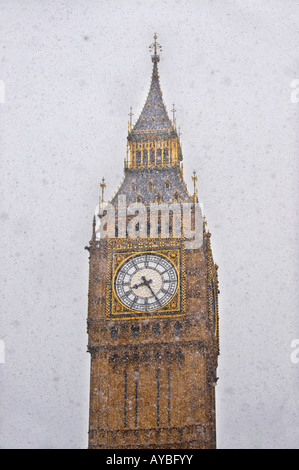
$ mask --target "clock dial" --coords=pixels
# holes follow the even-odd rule
[[[114,286],[115,292],[118,298],[123,305],[132,310],[144,312],[150,312],[158,309],[164,306],[172,299],[176,292],[178,285],[178,277],[176,269],[172,263],[165,257],[161,255],[152,253],[143,253],[131,257],[122,264],[116,273],[114,280]]]

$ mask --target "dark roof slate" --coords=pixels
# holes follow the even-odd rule
[[[173,126],[168,116],[166,108],[163,101],[162,92],[160,86],[157,61],[154,62],[150,89],[147,98],[146,102],[140,115],[132,131],[133,134],[140,131],[151,130],[160,130],[172,132],[173,130]]]
[[[147,206],[151,203],[155,203],[158,192],[162,198],[161,202],[170,203],[175,202],[174,197],[175,193],[178,193],[180,203],[181,202],[190,202],[190,196],[188,192],[179,168],[177,167],[171,167],[169,168],[149,168],[142,171],[138,170],[130,170],[125,173],[125,177],[119,189],[111,201],[113,205],[117,204],[119,195],[125,195],[127,205],[137,202],[136,201],[137,194],[143,198],[141,202]],[[153,184],[153,191],[148,191],[148,184],[151,180]],[[169,181],[170,185],[169,189],[166,189],[165,181]],[[133,188],[133,183],[136,183],[136,192]]]

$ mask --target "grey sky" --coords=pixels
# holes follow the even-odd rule
[[[0,340],[5,341],[6,363],[0,364],[1,400],[1,446],[11,448],[87,448],[89,385],[89,361],[86,330],[88,274],[88,253],[83,249],[90,239],[93,213],[98,200],[102,175],[106,177],[108,198],[112,197],[122,179],[129,108],[133,106],[134,122],[140,113],[148,91],[152,66],[148,49],[155,31],[163,48],[159,67],[161,87],[169,114],[174,101],[177,109],[177,122],[182,132],[185,180],[192,192],[191,173],[196,168],[199,177],[198,192],[208,221],[215,260],[219,266],[221,354],[219,360],[217,395],[217,435],[219,448],[297,448],[299,443],[298,378],[299,365],[290,362],[291,340],[299,337],[298,314],[298,104],[291,102],[291,82],[299,76],[298,32],[299,2],[287,0],[214,1],[200,0],[160,1],[41,1],[1,0],[0,5],[0,79],[5,83],[5,103],[0,104],[1,204],[0,212],[1,248],[1,319]]]

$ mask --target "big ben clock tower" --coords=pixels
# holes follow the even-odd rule
[[[213,260],[210,243],[210,233],[206,231],[206,223],[195,224],[198,202],[196,189],[190,196],[183,178],[182,149],[175,121],[175,109],[171,121],[164,105],[158,74],[159,47],[156,34],[151,48],[153,66],[150,89],[142,111],[134,126],[131,112],[123,182],[109,204],[104,202],[103,191],[100,201],[99,221],[103,229],[97,230],[98,223],[94,218],[92,238],[88,247],[90,258],[88,322],[89,348],[91,357],[89,448],[108,449],[146,448],[151,449],[216,448],[215,415],[215,392],[217,363],[219,350],[218,325],[218,289],[217,266]],[[199,236],[200,243],[188,243],[183,217],[178,224],[178,215],[182,215],[183,208],[190,208],[190,225]],[[165,209],[170,208],[168,219],[164,217]],[[194,186],[197,179],[194,173]]]

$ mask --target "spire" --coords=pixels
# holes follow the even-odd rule
[[[159,79],[158,64],[160,57],[158,53],[161,49],[160,45],[157,41],[157,35],[155,32],[154,41],[149,47],[152,54],[151,57],[153,64],[152,74],[150,87],[145,104],[137,121],[133,127],[132,121],[132,109],[130,112],[129,131],[127,141],[127,157],[125,163],[125,169],[139,169],[156,167],[161,168],[175,166],[179,166],[182,159],[182,152],[176,128],[175,117],[176,110],[173,105],[172,114],[173,114],[172,121],[169,117],[164,103]]]
[[[148,131],[155,130],[172,131],[173,127],[168,115],[164,104],[159,80],[158,65],[160,58],[157,52],[161,47],[159,43],[157,43],[157,36],[155,32],[153,44],[148,48],[153,52],[152,57],[153,66],[150,89],[147,98],[146,102],[140,115],[133,129],[133,133],[137,133],[139,131]]]

